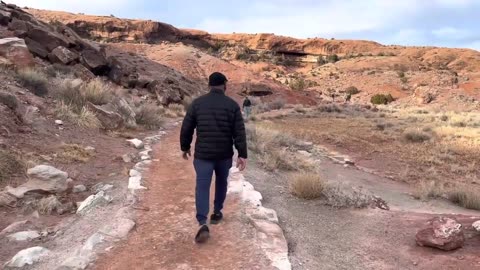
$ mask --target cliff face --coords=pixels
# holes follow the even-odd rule
[[[100,41],[115,42],[148,43],[158,43],[162,41],[180,42],[202,48],[213,48],[242,46],[255,51],[270,51],[280,53],[309,55],[314,56],[335,54],[342,57],[351,55],[390,56],[399,56],[407,62],[415,61],[419,65],[442,69],[450,69],[456,72],[475,72],[480,71],[480,52],[474,50],[424,47],[386,46],[372,41],[356,40],[330,40],[318,38],[308,39],[299,39],[271,34],[210,34],[199,30],[179,29],[171,25],[159,22],[140,20],[121,19],[110,16],[92,16],[62,12],[28,9],[29,13],[46,22],[53,22],[58,21],[72,28],[84,38]]]

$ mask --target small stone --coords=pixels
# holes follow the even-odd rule
[[[65,260],[61,265],[61,268],[58,269],[73,270],[83,270],[87,268],[90,262],[90,260],[88,256],[73,256],[75,257],[70,257]]]
[[[127,140],[127,142],[128,142],[137,149],[142,149],[144,146],[144,144],[141,140],[137,139],[130,139],[132,140]]]
[[[55,120],[55,124],[58,125],[63,125],[64,124],[62,120]]]
[[[23,232],[19,232],[12,234],[8,235],[7,237],[12,240],[19,241],[30,241],[36,239],[40,237],[40,234],[36,231],[21,231]]]
[[[32,265],[37,262],[43,257],[48,255],[51,252],[47,249],[42,247],[36,246],[38,247],[33,247],[22,250],[17,253],[10,261],[6,263],[6,266],[11,267],[21,268],[27,265]]]
[[[126,163],[130,163],[134,160],[133,159],[130,154],[126,154],[122,155],[122,160]]]
[[[129,172],[129,176],[132,177],[142,176],[140,175],[142,174],[138,171],[134,169],[131,169]]]
[[[112,199],[107,196],[105,196],[104,191],[100,191],[99,193],[90,196],[82,202],[81,201],[80,205],[77,210],[77,214],[84,214],[88,212],[95,207],[108,204],[111,200]]]
[[[128,189],[138,190],[141,189],[145,189],[147,188],[141,185],[141,181],[142,177],[140,176],[134,176],[136,177],[131,177],[129,178]]]
[[[91,146],[87,146],[86,148],[85,146],[85,150],[91,152],[95,152],[96,149],[95,148]]]
[[[108,184],[104,185],[101,189],[101,190],[106,192],[107,191],[111,190],[115,187],[114,186],[110,184]]]
[[[480,220],[477,221],[472,224],[472,226],[476,231],[480,232]]]
[[[351,165],[352,166],[356,164],[352,161],[348,159],[345,159],[344,162],[346,165]]]
[[[108,236],[117,238],[121,239],[125,238],[128,234],[135,226],[135,222],[132,220],[124,218],[120,218],[110,225],[108,225],[99,230],[99,232]]]
[[[76,185],[75,187],[74,185],[72,192],[75,193],[79,193],[84,192],[88,189],[83,185]]]
[[[92,252],[95,248],[98,245],[104,241],[105,237],[100,233],[96,233],[90,236],[82,247],[82,249],[81,247],[82,253],[88,252]]]

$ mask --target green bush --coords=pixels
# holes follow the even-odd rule
[[[293,90],[301,90],[305,89],[306,85],[306,83],[304,79],[302,78],[297,78],[290,80],[289,85],[289,87]]]
[[[373,96],[372,95],[371,102],[373,104],[377,104],[377,105],[381,104],[385,105],[394,101],[394,99],[391,94],[377,94]]]
[[[347,88],[346,91],[347,94],[354,95],[360,93],[360,90],[354,86],[351,86]]]
[[[327,61],[330,63],[334,63],[340,60],[337,54],[331,54],[333,55],[328,55],[327,57]]]

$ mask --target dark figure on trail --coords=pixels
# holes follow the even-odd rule
[[[351,93],[347,93],[345,99],[345,103],[347,103],[351,101],[352,95]]]
[[[245,119],[248,119],[251,113],[251,110],[252,104],[249,98],[247,97],[249,96],[246,96],[243,102],[243,110],[245,115]]]
[[[183,157],[186,161],[191,155],[191,145],[196,128],[196,140],[193,164],[196,172],[196,189],[195,193],[196,209],[196,217],[200,227],[195,238],[196,243],[205,243],[209,237],[209,229],[207,225],[210,199],[210,189],[213,172],[215,172],[215,188],[214,211],[210,218],[210,224],[218,224],[223,218],[222,211],[227,192],[227,181],[234,153],[233,146],[238,150],[237,168],[242,171],[246,168],[247,160],[247,143],[244,123],[239,105],[232,99],[224,95],[227,88],[227,78],[223,74],[216,72],[209,76],[209,82],[210,92],[194,100],[188,109],[181,128],[180,141]]]
[[[333,93],[331,94],[332,102],[335,102],[335,93]]]

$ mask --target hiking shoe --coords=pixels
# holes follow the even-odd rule
[[[195,237],[195,242],[198,243],[205,243],[209,238],[209,229],[207,225],[201,225],[199,230],[196,236]]]
[[[213,224],[219,224],[223,218],[223,214],[221,212],[219,213],[215,213],[211,215],[210,219],[210,223]]]

